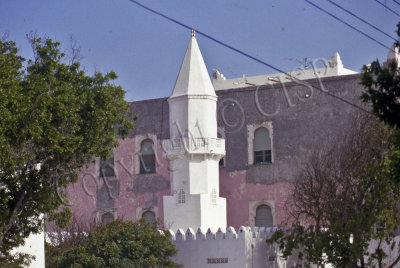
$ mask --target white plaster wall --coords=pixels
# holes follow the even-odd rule
[[[171,194],[174,194],[175,191],[182,188],[186,191],[185,192],[189,194],[190,186],[189,181],[190,177],[189,170],[189,165],[188,161],[190,161],[185,157],[183,158],[176,159],[170,161],[171,173],[170,172],[171,180]]]
[[[211,194],[200,194],[201,206],[201,225],[198,227],[205,228],[212,228],[210,229],[217,232],[218,228],[226,229],[227,224],[226,211],[226,198],[217,197],[215,205],[211,203]]]
[[[177,204],[176,199],[176,194],[173,196],[163,196],[164,214],[164,223],[165,227],[174,230],[181,228],[186,229],[190,227],[198,228],[201,224],[201,216],[200,195],[190,195],[186,194],[186,199],[184,204]]]
[[[12,250],[12,253],[24,253],[35,256],[36,259],[28,266],[26,267],[33,268],[44,268],[45,266],[45,255],[44,242],[45,236],[43,231],[37,234],[32,234],[25,240],[25,244],[24,245],[19,247]]]
[[[304,266],[305,262],[298,259],[298,251],[293,252],[291,256],[286,259],[282,258],[277,244],[267,244],[266,240],[271,237],[276,228],[242,227],[236,232],[233,227],[229,227],[226,231],[222,228],[217,231],[213,231],[211,227],[207,230],[199,229],[195,233],[192,228],[177,230],[176,234],[170,230],[172,235],[171,239],[178,251],[178,255],[173,258],[178,263],[183,264],[185,268],[219,267],[240,268],[282,268],[297,267],[299,264]],[[392,249],[386,244],[381,247],[388,254],[388,258],[383,262],[386,266],[392,263],[398,257],[399,249],[400,236],[393,238],[397,245]],[[207,263],[207,258],[227,258],[229,263]],[[369,251],[372,253],[377,245],[378,241],[371,241]],[[325,268],[332,268],[332,265],[328,264]],[[312,268],[316,268],[316,265],[311,265]],[[399,267],[398,263],[395,267]]]
[[[170,138],[173,139],[185,137],[188,137],[187,133],[188,127],[188,110],[187,99],[182,97],[177,98],[169,99],[168,98],[169,106],[169,112]]]
[[[209,194],[193,195],[186,195],[186,199],[184,204],[177,204],[176,194],[173,196],[164,196],[163,199],[165,215],[164,216],[164,224],[168,229],[176,230],[180,228],[184,229],[193,228],[210,228],[214,230],[221,228],[225,229],[227,224],[226,215],[226,199],[217,197],[217,204],[211,204],[211,198]]]
[[[173,241],[178,251],[178,255],[173,260],[178,263],[183,264],[185,268],[221,267],[238,268],[243,268],[248,267],[246,264],[245,234],[243,233],[237,235],[236,233],[200,233],[192,234],[176,235],[176,240]],[[224,263],[218,264],[214,263],[210,264],[206,262],[208,258],[228,258],[228,263]]]
[[[203,137],[212,138],[217,138],[217,127],[216,106],[216,102],[217,98],[215,97],[213,98],[190,98],[188,101],[188,111],[189,115],[188,117],[189,121],[188,124],[189,130],[193,137],[198,137],[205,138]]]
[[[222,228],[216,232],[211,230],[211,228],[206,231],[204,229],[198,230],[195,234],[192,228],[187,229],[185,233],[184,229],[179,229],[176,234],[172,230],[172,240],[178,251],[178,255],[174,257],[174,261],[178,263],[183,264],[185,268],[195,268],[212,267],[221,268],[225,267],[234,268],[282,268],[295,267],[299,264],[305,264],[298,260],[296,254],[286,259],[281,258],[278,245],[268,245],[265,240],[273,234],[274,229],[270,228],[253,228],[241,226],[237,232],[233,227],[227,228],[226,233]],[[227,258],[229,263],[207,263],[208,258]]]
[[[207,157],[201,154],[199,155],[193,155],[186,157],[176,159],[170,161],[171,175],[171,194],[180,189],[184,189],[187,194],[205,194],[210,193],[214,188],[219,195],[219,171],[218,160],[217,158]]]
[[[400,248],[400,236],[398,236],[394,238],[394,242],[396,243],[395,247],[391,250],[391,245],[389,245],[384,242],[382,242],[381,247],[383,250],[388,256],[383,262],[384,265],[388,266],[395,261],[395,259],[399,256]],[[375,252],[376,249],[379,243],[376,239],[375,241],[371,242],[369,248],[369,252],[371,253]],[[398,263],[395,267],[400,267],[400,263]],[[374,264],[377,265],[377,263]]]
[[[171,139],[176,138],[188,137],[190,132],[191,137],[200,137],[217,138],[217,132],[216,107],[217,96],[197,95],[185,95],[183,96],[176,97],[168,99],[169,105],[170,129],[170,135]]]
[[[212,189],[219,189],[219,173],[218,160],[211,158],[207,158],[207,156],[201,155],[196,155],[191,157],[189,164],[190,192],[192,194],[203,194],[210,193]]]

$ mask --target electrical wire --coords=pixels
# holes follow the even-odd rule
[[[190,30],[194,30],[196,33],[201,35],[223,46],[240,54],[253,60],[274,70],[284,74],[293,80],[300,81],[297,77],[295,77],[288,73],[274,66],[247,53],[243,51],[233,47],[205,33],[200,31],[195,28],[183,23],[168,16],[153,9],[146,6],[135,0],[127,0],[149,11],[185,28]],[[337,99],[365,112],[372,114],[372,112],[360,106],[340,97],[333,94],[327,91],[325,91],[320,88],[310,85],[314,88],[332,97]]]
[[[400,2],[396,1],[398,0],[393,0],[393,2],[400,6]]]
[[[360,30],[348,23],[344,21],[338,17],[326,10],[317,5],[312,2],[308,0],[304,0],[308,3],[316,8],[332,17],[346,25],[356,31],[363,35],[369,39],[375,42],[385,48],[389,50],[393,50],[381,42],[369,35]]]
[[[397,39],[393,37],[387,33],[378,28],[372,24],[363,19],[355,14],[348,10],[331,0],[325,0],[327,1],[334,5],[340,9],[351,15],[361,21],[378,31],[388,37],[392,39],[396,42],[397,42]]]
[[[375,1],[384,7],[388,10],[392,12],[394,14],[400,17],[400,14],[395,11],[394,10],[390,8],[386,5],[385,4],[380,2],[381,1],[376,0]]]

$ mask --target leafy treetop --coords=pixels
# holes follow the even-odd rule
[[[126,137],[133,127],[133,121],[128,116],[129,105],[124,99],[124,92],[120,86],[116,86],[111,82],[118,77],[113,71],[104,75],[98,72],[91,76],[87,75],[78,62],[66,63],[66,55],[60,51],[60,43],[47,39],[35,38],[30,39],[35,58],[27,61],[19,55],[15,42],[0,40],[0,263],[9,263],[19,258],[10,254],[11,249],[22,244],[25,238],[41,229],[45,215],[62,225],[68,221],[69,209],[58,210],[63,201],[64,196],[60,190],[76,180],[79,169],[97,157],[107,158],[111,149],[117,145],[119,137]]]

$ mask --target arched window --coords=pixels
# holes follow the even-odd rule
[[[112,213],[108,212],[107,212],[103,214],[101,218],[101,222],[102,224],[106,224],[112,222],[114,219],[114,215]]]
[[[142,174],[151,173],[155,173],[155,166],[156,162],[155,159],[154,144],[152,140],[148,139],[145,139],[141,144],[141,149],[139,157],[140,163],[140,173]]]
[[[186,200],[184,199],[186,199],[185,192],[183,189],[181,189],[178,191],[177,200],[177,204],[184,204]]]
[[[210,203],[215,205],[217,202],[217,193],[215,189],[212,189],[210,196],[211,201],[212,202]]]
[[[150,224],[156,224],[156,220],[155,213],[151,211],[145,211],[142,215],[142,219],[143,219]]]
[[[106,161],[100,160],[99,171],[100,177],[111,177],[115,176],[114,167],[114,152],[112,151],[111,157]]]
[[[271,141],[268,130],[263,127],[259,127],[254,133],[253,152],[254,150],[254,164],[265,163],[271,163],[272,161],[271,148]]]
[[[270,207],[269,207],[266,205],[261,205],[256,208],[255,225],[255,226],[260,227],[272,227],[273,225],[273,218]]]

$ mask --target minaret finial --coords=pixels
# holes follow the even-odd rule
[[[195,35],[195,30],[193,28],[191,31],[191,36],[194,37]]]

